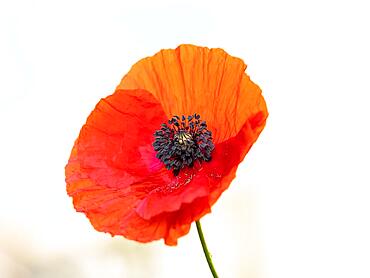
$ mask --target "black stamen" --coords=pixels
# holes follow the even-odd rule
[[[211,153],[214,148],[212,141],[212,133],[207,128],[206,122],[200,120],[200,115],[194,114],[186,117],[183,115],[180,117],[176,115],[171,118],[168,122],[168,124],[163,123],[160,129],[154,133],[155,140],[153,144],[154,149],[157,153],[156,157],[162,161],[168,170],[173,170],[174,175],[177,176],[183,167],[193,167],[194,161],[198,160],[200,162],[204,161],[208,163],[211,159]]]

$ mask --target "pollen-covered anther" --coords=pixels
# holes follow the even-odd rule
[[[183,116],[174,116],[167,123],[163,123],[160,130],[157,130],[154,134],[155,139],[153,146],[157,153],[156,157],[162,161],[168,170],[173,170],[174,175],[178,175],[181,169],[185,167],[193,167],[195,160],[200,162],[204,161],[207,162],[211,160],[211,153],[214,148],[212,141],[212,133],[207,128],[206,122],[201,120],[199,114],[195,114],[187,117]]]

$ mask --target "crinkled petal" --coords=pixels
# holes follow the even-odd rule
[[[181,45],[175,49],[162,50],[153,56],[143,59],[134,65],[118,86],[119,89],[132,89],[141,88],[150,91],[160,102],[168,117],[175,115],[189,115],[197,113],[206,121],[209,128],[213,133],[214,143],[220,143],[236,135],[250,116],[258,113],[255,102],[260,100],[255,97],[261,95],[260,89],[249,78],[245,73],[246,66],[242,60],[231,56],[221,49],[212,49],[190,45]]]
[[[136,209],[137,213],[144,219],[150,219],[165,212],[171,212],[179,210],[183,204],[187,204],[191,203],[196,199],[202,197],[208,197],[210,193],[209,188],[209,181],[207,177],[202,174],[203,167],[198,164],[193,168],[181,170],[179,175],[175,177],[172,172],[167,170],[163,175],[168,177],[165,183],[160,184],[141,201]]]
[[[118,90],[112,95],[99,102],[81,130],[80,134],[74,145],[66,170],[67,193],[72,196],[76,210],[84,212],[89,218],[96,230],[108,232],[112,234],[123,234],[121,228],[122,222],[135,208],[138,202],[146,196],[157,185],[143,182],[149,177],[158,175],[164,166],[156,158],[152,145],[154,131],[167,119],[160,104],[147,92],[142,90],[126,91]]]
[[[176,215],[177,220],[182,218],[178,215],[184,216],[189,214],[185,209],[196,209],[197,213],[190,213],[193,217],[189,223],[181,225],[175,226],[169,234],[166,234],[165,240],[167,244],[173,243],[177,242],[177,238],[187,233],[192,221],[199,220],[204,214],[209,213],[211,207],[228,187],[235,176],[236,171],[239,164],[243,159],[253,144],[257,139],[265,124],[267,114],[259,112],[248,120],[237,135],[230,139],[217,145],[214,152],[212,161],[208,163],[202,163],[200,166],[180,172],[180,177],[175,180],[181,180],[188,178],[187,183],[183,183],[176,188],[166,187],[168,191],[161,190],[152,192],[139,204],[136,210],[141,217],[140,221],[150,220],[152,222],[163,217],[171,218],[170,215]],[[199,198],[199,193],[196,198],[192,199],[191,190],[201,190],[205,187],[206,196]],[[180,195],[186,191],[187,195]],[[162,214],[160,212],[170,212]]]
[[[208,197],[196,198],[191,204],[184,203],[178,210],[171,212],[165,212],[156,216],[149,220],[144,219],[134,212],[130,215],[131,219],[128,226],[124,229],[127,233],[127,238],[141,242],[148,242],[162,238],[163,238],[166,244],[172,246],[177,245],[178,238],[185,235],[189,232],[192,222],[198,220],[207,213],[211,212],[208,200]]]
[[[210,186],[209,205],[212,206],[220,196],[229,186],[231,182],[235,177],[238,166],[243,160],[255,141],[256,141],[258,137],[265,125],[268,114],[263,111],[261,111],[251,117],[250,117],[236,136],[228,140],[217,145],[213,153],[213,160],[209,163],[204,163],[204,169],[210,179]]]

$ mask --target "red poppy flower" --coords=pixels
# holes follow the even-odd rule
[[[153,56],[139,61],[122,80],[113,94],[101,100],[89,116],[76,141],[66,168],[67,193],[73,198],[74,207],[77,211],[85,213],[96,230],[142,242],[148,242],[163,238],[167,245],[176,245],[178,238],[188,233],[191,223],[210,212],[212,206],[234,178],[238,166],[263,129],[268,113],[259,87],[253,83],[245,72],[246,66],[242,60],[229,55],[221,49],[211,49],[189,45],[182,45],[175,49],[163,50]]]

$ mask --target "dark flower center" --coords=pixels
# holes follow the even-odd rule
[[[155,140],[153,144],[154,149],[157,153],[156,157],[162,161],[168,170],[173,170],[174,175],[177,176],[183,167],[193,167],[195,160],[200,162],[204,161],[207,162],[211,160],[211,153],[214,148],[212,141],[212,133],[207,128],[206,122],[201,120],[199,114],[195,114],[185,117],[184,114],[181,118],[178,116],[173,116],[168,122],[161,125],[161,129],[157,130],[154,134]]]

